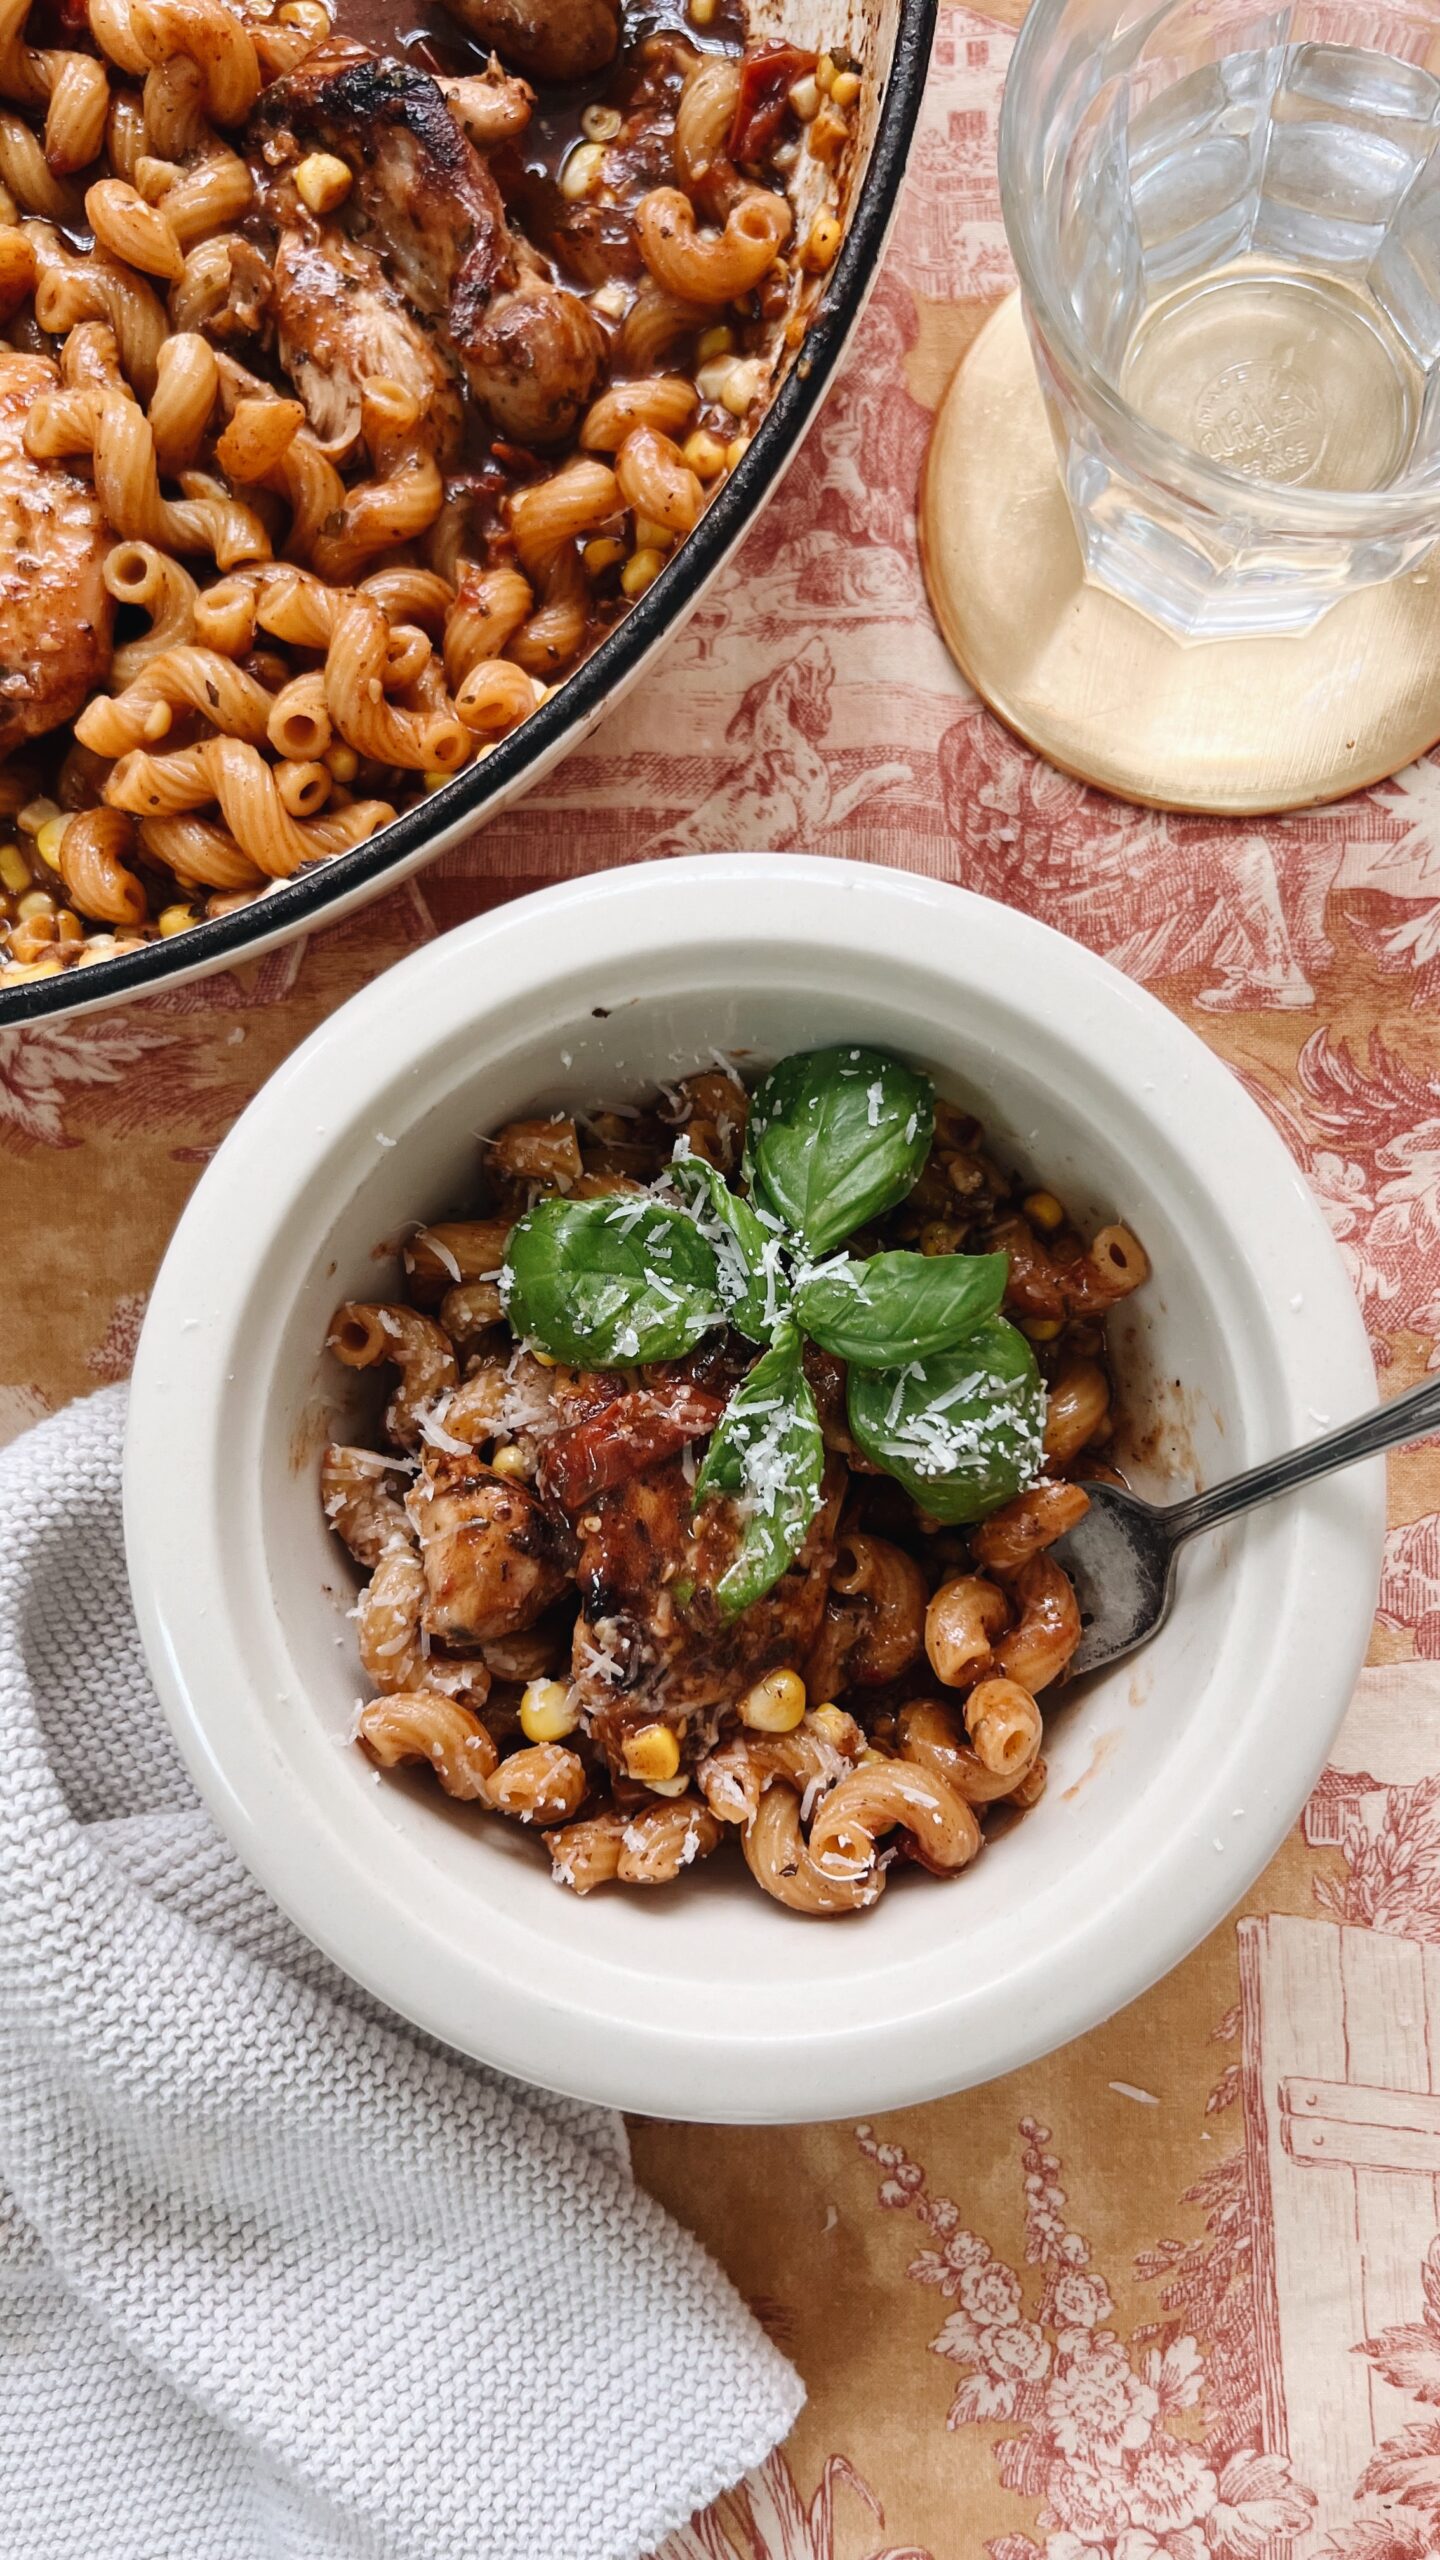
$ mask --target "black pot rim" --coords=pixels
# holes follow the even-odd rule
[[[895,49],[872,152],[844,242],[801,350],[744,455],[665,571],[583,663],[511,737],[366,842],[274,887],[256,904],[126,954],[0,991],[0,1029],[82,1012],[162,988],[187,973],[210,973],[243,960],[251,949],[281,941],[326,921],[327,911],[355,892],[416,867],[416,858],[437,831],[479,825],[489,804],[507,793],[568,734],[599,712],[753,523],[813,420],[865,299],[896,208],[924,90],[939,0],[900,0]]]

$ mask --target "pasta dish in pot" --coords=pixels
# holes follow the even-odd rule
[[[401,36],[366,0],[0,0],[0,987],[85,965],[251,902],[272,882],[358,843],[515,730],[656,577],[743,453],[840,243],[839,195],[864,73],[846,56],[748,40],[735,0],[665,0],[629,25],[616,0],[451,0]]]

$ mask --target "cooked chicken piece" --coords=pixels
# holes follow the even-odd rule
[[[496,57],[492,58],[484,73],[461,76],[436,74],[437,82],[450,110],[473,145],[482,151],[515,137],[528,124],[534,105],[534,92],[524,80],[506,73]]]
[[[434,78],[415,67],[375,57],[353,45],[337,42],[318,47],[297,70],[272,83],[250,118],[250,137],[263,148],[271,137],[291,136],[297,158],[315,147],[342,158],[354,173],[354,188],[345,205],[345,227],[355,238],[371,238],[401,291],[421,314],[441,322],[461,349],[470,340],[496,289],[510,289],[516,280],[512,244],[499,194],[489,171],[454,119]]]
[[[350,237],[374,244],[384,266],[418,313],[439,323],[443,344],[458,362],[501,433],[524,443],[562,440],[600,383],[609,353],[605,330],[584,302],[521,269],[494,178],[453,116],[435,79],[414,67],[376,58],[351,45],[331,43],[266,91],[251,120],[251,137],[275,159],[275,144],[285,135],[295,156],[317,147],[344,159],[356,179],[342,219]]]
[[[733,1618],[724,1619],[710,1594],[734,1554],[736,1530],[730,1505],[713,1502],[694,1515],[692,1485],[676,1459],[601,1493],[577,1520],[582,1613],[575,1630],[571,1675],[613,1772],[623,1773],[623,1740],[640,1725],[663,1718],[680,1737],[682,1765],[691,1767],[712,1745],[723,1714],[769,1669],[800,1667],[813,1648],[824,1609],[845,1475],[838,1467],[827,1472],[825,1499],[796,1562],[766,1595]]]
[[[543,81],[566,82],[584,79],[612,62],[618,49],[620,33],[620,0],[444,0],[448,12],[474,36],[497,51],[506,64]]]
[[[298,229],[283,233],[275,258],[272,304],[277,324],[279,352],[318,438],[338,457],[352,450],[361,429],[361,383],[378,377],[397,382],[414,394],[421,404],[420,436],[443,464],[454,458],[462,438],[463,418],[460,390],[445,360],[388,279],[374,251],[349,241],[341,231],[328,227],[318,237]]]
[[[428,1635],[445,1646],[470,1647],[515,1634],[534,1625],[567,1586],[566,1535],[563,1526],[522,1483],[497,1476],[472,1456],[427,1451],[425,1469],[407,1495],[406,1507],[421,1546],[427,1590],[423,1624]]]
[[[112,539],[91,486],[60,462],[31,460],[22,438],[33,403],[58,387],[57,368],[46,358],[4,350],[0,350],[0,754],[70,719],[107,673],[114,607],[102,583],[101,568]]]
[[[465,353],[466,371],[473,391],[484,400],[500,433],[520,444],[543,446],[567,440],[599,387],[607,366],[608,340],[602,324],[586,302],[562,288],[528,277],[518,291],[496,299]]]

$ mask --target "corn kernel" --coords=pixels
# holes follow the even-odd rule
[[[634,537],[635,547],[637,551],[652,550],[667,551],[672,547],[675,537],[672,531],[662,523],[643,515],[637,515],[634,522]]]
[[[626,1770],[630,1776],[644,1783],[672,1780],[679,1772],[680,1750],[677,1736],[666,1724],[655,1722],[642,1727],[625,1739],[623,1753]]]
[[[314,33],[318,38],[328,35],[330,23],[328,13],[319,0],[284,0],[276,12],[277,21],[296,26]]]
[[[842,146],[849,139],[849,128],[844,120],[827,101],[808,129],[807,148],[809,155],[826,165],[835,160]]]
[[[853,104],[859,94],[861,84],[860,75],[853,71],[847,70],[837,72],[831,84],[830,93],[832,103],[839,108],[845,108]]]
[[[869,1744],[861,1755],[861,1765],[884,1765],[887,1761],[888,1755]]]
[[[359,760],[355,750],[342,742],[336,742],[327,749],[322,759],[334,779],[343,785],[348,785],[354,781],[358,772]]]
[[[346,162],[335,155],[318,151],[305,155],[295,170],[296,190],[308,210],[317,217],[330,213],[346,199],[353,185],[353,174]]]
[[[619,320],[624,317],[629,306],[630,295],[626,286],[617,280],[611,280],[594,291],[589,298],[592,307],[604,316],[613,320]]]
[[[581,119],[582,130],[588,140],[599,144],[614,140],[622,130],[622,118],[620,112],[614,107],[596,103],[586,107]]]
[[[696,429],[687,439],[682,449],[684,460],[702,481],[713,479],[723,470],[725,462],[725,446],[706,429]]]
[[[648,1782],[649,1790],[652,1794],[669,1799],[683,1797],[689,1790],[690,1781],[687,1774],[682,1773],[669,1780],[652,1780]]]
[[[1024,1214],[1032,1224],[1047,1232],[1054,1232],[1064,1225],[1065,1212],[1062,1204],[1054,1194],[1042,1189],[1025,1196],[1022,1202]]]
[[[698,365],[695,376],[696,388],[703,403],[712,404],[721,402],[728,382],[737,360],[733,353],[723,351],[714,357]]]
[[[51,870],[58,872],[60,865],[60,849],[68,824],[68,817],[58,816],[46,820],[37,831],[35,840],[36,848],[42,859]]]
[[[63,815],[57,803],[48,797],[40,796],[19,809],[17,823],[22,831],[34,837],[46,822]]]
[[[528,1683],[523,1693],[519,1710],[520,1725],[528,1741],[535,1744],[557,1742],[573,1731],[578,1721],[578,1712],[571,1702],[571,1692],[566,1683],[556,1679],[537,1679]]]
[[[31,884],[31,875],[28,861],[18,845],[9,843],[0,846],[0,882],[9,894],[22,894]]]
[[[776,1733],[791,1732],[803,1719],[806,1703],[805,1684],[798,1674],[788,1669],[769,1673],[740,1699],[739,1706],[740,1721],[753,1730]]]
[[[527,1347],[535,1362],[545,1368],[557,1368],[560,1364],[557,1358],[537,1345],[532,1344]]]
[[[40,917],[54,917],[56,910],[56,900],[47,890],[32,888],[18,900],[17,913],[21,920],[30,921]]]
[[[819,92],[813,75],[807,74],[793,84],[788,93],[790,105],[798,119],[803,122],[811,121],[819,109]]]
[[[568,156],[560,175],[559,184],[561,194],[567,201],[579,201],[590,195],[600,181],[606,155],[604,145],[594,142],[585,142],[575,147]]]
[[[832,56],[827,51],[819,57],[816,66],[814,76],[817,89],[822,93],[828,93],[831,89],[836,75],[837,67]]]
[[[593,579],[598,579],[626,558],[626,545],[617,537],[597,537],[587,542],[583,548],[582,558],[586,572]]]
[[[659,575],[665,564],[665,554],[655,549],[641,549],[634,553],[621,572],[621,586],[626,596],[634,599],[643,594]]]
[[[847,1739],[851,1720],[834,1702],[825,1702],[811,1711],[810,1724],[823,1740],[837,1747]]]
[[[712,326],[703,331],[697,343],[697,362],[703,366],[720,354],[733,352],[736,344],[734,329],[728,324],[723,323]]]
[[[712,25],[716,15],[718,0],[689,0],[687,15],[692,25],[702,29]]]
[[[764,375],[764,366],[757,358],[734,363],[720,395],[723,406],[739,419],[746,415],[760,394]]]
[[[751,439],[747,436],[738,436],[727,444],[725,457],[727,470],[734,470],[747,452]]]
[[[823,212],[816,215],[800,254],[800,265],[810,273],[823,273],[832,265],[843,237],[841,222],[832,214]]]
[[[1021,1329],[1032,1342],[1044,1344],[1056,1340],[1063,1330],[1063,1319],[1031,1317],[1022,1320]]]
[[[426,792],[438,791],[454,778],[452,773],[436,769],[426,769],[421,776]]]
[[[162,909],[158,917],[159,932],[162,938],[171,938],[199,921],[198,909],[186,902],[176,902]]]
[[[60,944],[72,944],[82,942],[85,937],[84,927],[78,915],[69,909],[60,910],[56,920],[56,935]]]

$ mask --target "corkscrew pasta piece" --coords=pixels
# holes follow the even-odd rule
[[[105,64],[84,53],[54,52],[29,58],[44,64],[43,78],[50,82],[43,137],[44,156],[49,167],[59,176],[69,176],[90,166],[102,149],[107,127],[111,90]]]
[[[383,1768],[393,1768],[408,1760],[428,1760],[445,1792],[454,1798],[489,1805],[489,1781],[498,1764],[497,1748],[481,1720],[462,1705],[432,1690],[415,1690],[377,1698],[359,1711],[356,1736],[370,1757]]]
[[[723,1742],[701,1762],[695,1776],[706,1803],[721,1822],[742,1825],[752,1822],[766,1788],[777,1779],[797,1790],[806,1812],[817,1795],[836,1783],[862,1755],[866,1745],[862,1727],[844,1711],[828,1703],[806,1713],[800,1725],[787,1734],[740,1733]]]
[[[394,1489],[397,1479],[393,1460],[371,1449],[331,1443],[323,1455],[321,1475],[321,1496],[325,1519],[356,1560],[372,1572],[390,1546],[411,1544],[411,1534],[403,1507]]]
[[[722,220],[731,203],[746,192],[746,184],[729,156],[729,140],[740,95],[741,73],[739,64],[727,57],[702,57],[689,72],[676,110],[672,149],[676,175],[687,194],[710,217]]]
[[[892,1541],[856,1531],[843,1538],[830,1579],[830,1591],[863,1604],[858,1639],[848,1648],[846,1666],[850,1680],[866,1685],[882,1685],[900,1676],[919,1655],[925,1640],[928,1593],[925,1575],[917,1560]]]
[[[632,428],[617,452],[614,469],[621,495],[636,515],[663,526],[670,535],[681,536],[694,528],[704,499],[701,483],[671,438],[654,427],[646,425]]]
[[[36,265],[34,306],[37,323],[47,334],[62,337],[81,321],[104,321],[114,330],[124,374],[139,398],[146,401],[154,390],[160,348],[170,331],[166,311],[150,286],[135,274],[96,251],[84,256],[71,250],[48,220],[26,226]],[[0,147],[0,180],[5,178],[3,147]],[[59,219],[75,220],[78,209],[74,207]]]
[[[1039,1752],[1044,1727],[1034,1696],[1011,1677],[994,1677],[981,1681],[968,1694],[964,1703],[964,1722],[977,1756],[987,1771],[1004,1778],[1011,1787],[1019,1782]]]
[[[119,695],[96,695],[76,720],[75,733],[80,742],[101,756],[118,759],[143,742],[154,743],[170,731],[174,709],[194,710],[230,736],[256,746],[265,740],[275,697],[226,656],[189,643],[152,655]]]
[[[924,1645],[936,1677],[948,1686],[957,1687],[982,1676],[993,1666],[995,1641],[1010,1622],[1010,1607],[1002,1589],[980,1576],[960,1575],[945,1582],[930,1600],[924,1623]]]
[[[995,1662],[1006,1677],[1034,1693],[1044,1689],[1060,1677],[1079,1643],[1082,1630],[1079,1609],[1073,1587],[1061,1567],[1047,1554],[1039,1554],[1020,1570],[1013,1587],[1019,1614],[1017,1625],[995,1645]]]
[[[511,1222],[507,1219],[445,1221],[420,1229],[406,1242],[402,1257],[410,1296],[418,1306],[433,1306],[453,1287],[467,1281],[495,1278],[502,1262]]]
[[[421,1631],[426,1586],[422,1560],[408,1535],[389,1544],[377,1559],[371,1578],[357,1604],[357,1643],[362,1666],[371,1685],[385,1692],[404,1691],[422,1685]]]
[[[793,225],[786,198],[760,189],[749,191],[728,212],[723,230],[703,235],[697,231],[693,204],[678,188],[653,189],[635,208],[637,242],[648,271],[668,294],[696,305],[726,304],[752,291],[774,264]]]
[[[147,818],[140,821],[140,836],[147,853],[158,867],[173,872],[178,881],[211,889],[219,893],[243,893],[264,885],[264,876],[225,828],[209,820],[188,814],[166,818]]]
[[[583,640],[589,617],[588,589],[580,558],[572,546],[565,546],[555,556],[541,574],[541,595],[537,609],[519,629],[510,645],[512,658],[536,680],[550,680],[573,659]]]
[[[147,273],[173,282],[183,273],[184,259],[179,240],[163,212],[147,202],[130,183],[116,178],[96,181],[85,193],[85,217],[99,247],[116,259]]]
[[[343,598],[334,616],[325,667],[326,700],[332,721],[341,738],[362,755],[403,767],[451,772],[468,760],[471,752],[470,735],[460,721],[443,713],[411,712],[387,700],[383,691],[390,631],[378,604],[357,591]]]
[[[974,1560],[987,1571],[1004,1576],[1013,1575],[1036,1554],[1042,1552],[1075,1527],[1089,1509],[1089,1498],[1081,1486],[1066,1482],[1041,1481],[979,1523],[970,1537]]]
[[[502,1760],[490,1783],[490,1799],[496,1811],[536,1829],[568,1821],[576,1814],[589,1788],[584,1761],[558,1743],[540,1743],[523,1748]]]
[[[586,453],[617,453],[635,429],[650,428],[672,438],[686,427],[697,406],[698,394],[692,381],[674,373],[612,382],[587,410],[579,431],[579,444]]]
[[[617,1877],[627,1818],[612,1807],[586,1819],[547,1833],[545,1844],[551,1858],[553,1878],[580,1896]]]
[[[955,1722],[951,1709],[935,1699],[910,1700],[900,1711],[895,1724],[900,1756],[930,1770],[968,1803],[980,1807],[1011,1797],[1018,1782],[1013,1775],[988,1769]]]
[[[326,1346],[348,1367],[359,1370],[391,1362],[401,1373],[387,1409],[384,1425],[392,1441],[400,1448],[413,1449],[420,1443],[422,1414],[440,1395],[453,1392],[459,1382],[454,1346],[439,1324],[409,1306],[347,1301],[335,1312]]]
[[[977,1856],[983,1839],[970,1803],[933,1770],[905,1759],[875,1759],[850,1772],[822,1800],[812,1820],[809,1844],[811,1858],[822,1874],[844,1880],[866,1876],[874,1865],[877,1840],[898,1826],[908,1832],[913,1858],[937,1876],[956,1873]]]
[[[327,702],[323,672],[315,670],[292,678],[270,702],[266,722],[266,736],[279,755],[291,758],[321,758],[332,741],[333,731]]]
[[[1110,1387],[1103,1369],[1093,1359],[1069,1358],[1063,1361],[1048,1390],[1044,1443],[1045,1458],[1053,1466],[1062,1467],[1073,1463],[1084,1449],[1103,1434],[1109,1419]]]
[[[195,635],[198,586],[182,564],[152,545],[138,542],[121,542],[108,553],[102,574],[108,591],[116,601],[147,611],[151,618],[148,632],[115,648],[111,664],[112,681],[120,693],[132,683],[146,665],[166,651],[189,642]]]
[[[870,1861],[849,1874],[826,1872],[815,1859],[802,1829],[799,1797],[788,1787],[778,1784],[763,1795],[754,1817],[741,1836],[742,1851],[750,1873],[761,1888],[786,1907],[806,1916],[835,1916],[872,1907],[885,1887],[885,1872]]]
[[[553,1119],[517,1119],[506,1124],[494,1135],[490,1149],[493,1172],[497,1179],[516,1186],[545,1184],[567,1189],[582,1176],[584,1168],[575,1121],[559,1116]]]
[[[260,92],[260,67],[254,39],[238,14],[222,0],[128,0],[130,42],[142,52],[148,65],[163,65],[177,55],[196,63],[202,76],[205,110],[212,123],[234,126],[244,121]]]
[[[724,1837],[722,1826],[710,1809],[690,1795],[673,1802],[654,1804],[631,1816],[624,1824],[615,1873],[619,1883],[641,1886],[671,1884],[695,1861],[711,1855]]]
[[[512,502],[511,529],[521,566],[533,576],[544,572],[563,546],[593,529],[618,511],[622,501],[614,472],[599,460],[579,459],[551,477],[521,490]]]
[[[116,926],[134,928],[147,920],[150,905],[145,887],[130,867],[138,843],[134,820],[117,811],[101,807],[69,817],[59,844],[59,872],[70,904],[80,916]]]

